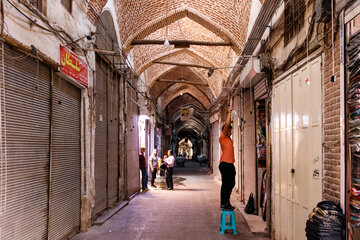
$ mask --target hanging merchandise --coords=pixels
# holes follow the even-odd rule
[[[338,240],[343,240],[345,235],[344,236],[345,224],[345,217],[342,212],[342,209],[338,205],[333,202],[329,201],[322,201],[317,204],[317,207],[314,208],[312,213],[309,216],[309,218],[306,224],[306,235],[308,240],[323,240],[327,239]]]
[[[347,50],[349,58],[349,63],[348,61],[347,67],[350,72],[350,79],[347,99],[348,97],[349,117],[349,143],[351,151],[351,172],[352,182],[351,186],[350,207],[349,205],[350,213],[350,220],[353,227],[360,227],[360,47],[359,49],[360,41],[360,31],[358,33],[352,36],[347,46]]]
[[[256,104],[256,141],[257,159],[260,161],[265,161],[266,159],[266,133],[265,135],[266,127],[266,118],[265,105],[265,101],[257,101]]]

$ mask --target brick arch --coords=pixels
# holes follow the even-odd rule
[[[185,53],[195,58],[200,61],[204,62],[204,64],[208,64],[210,66],[214,67],[217,65],[212,60],[206,57],[199,52],[192,49],[183,49],[177,50],[179,49],[174,49],[169,52],[165,52],[159,55],[155,56],[151,59],[149,60],[141,66],[139,67],[137,71],[139,75],[152,65],[153,65],[152,61],[160,61],[165,59],[169,57],[176,56],[180,54]]]
[[[177,120],[180,116],[180,113],[181,111],[182,110],[178,109],[169,114],[169,120],[170,118],[172,122],[173,121]],[[183,105],[182,107],[188,107],[193,108],[197,111],[202,111],[206,108],[200,103],[199,104],[204,108],[202,109],[197,106],[194,106],[196,105],[190,103],[190,104]],[[168,104],[168,106],[171,105],[172,102],[178,98],[180,97],[178,96],[177,98],[173,99],[173,101]],[[202,117],[202,116],[197,115],[195,114],[197,118]]]
[[[185,67],[183,71],[187,73],[187,74],[191,73],[194,77],[190,78],[185,78],[185,80],[194,81],[198,80],[199,79],[203,82],[208,84],[208,87],[205,88],[209,88],[210,92],[207,91],[203,89],[205,87],[201,87],[202,89],[198,91],[200,91],[210,100],[211,97],[214,97],[218,95],[218,92],[215,92],[212,86],[208,81],[207,79],[203,77],[203,74],[199,73],[197,70]],[[161,72],[151,79],[151,81],[149,85],[149,88],[153,88],[158,79],[162,78],[166,78],[166,76],[172,73],[177,71],[177,70],[182,68],[183,67],[175,66],[174,66],[166,68],[163,72]],[[180,83],[176,83],[172,84],[168,84],[161,89],[160,88],[160,93],[155,96],[156,98],[161,96],[163,92],[173,85],[179,84]],[[196,88],[199,88],[192,85],[190,85]],[[187,85],[189,84],[184,84]]]
[[[192,50],[184,49],[180,49],[182,50],[173,51],[169,53],[163,53],[165,54],[158,56],[160,57],[155,57],[146,64],[145,64],[147,69],[153,65],[152,61],[156,61],[154,60],[160,61],[165,59],[169,57],[178,55],[182,53],[185,53],[210,66],[215,66],[212,61],[202,56],[201,53],[196,52]],[[218,93],[214,90],[213,85],[211,85],[208,78],[204,76],[201,72],[194,68],[187,68],[187,70],[191,72],[198,78],[203,82],[209,84],[209,87],[213,96],[217,96]],[[152,87],[153,87],[156,82],[157,78],[158,79],[177,68],[180,68],[177,66],[171,66],[173,67],[164,68],[163,72],[159,72],[156,76],[150,79],[148,79],[150,89]],[[139,71],[139,75],[144,71]]]
[[[108,1],[109,0],[89,0],[89,2],[94,9],[95,9],[96,13],[100,15],[104,7]],[[88,17],[90,20],[92,24],[96,25],[98,19],[96,15],[90,7],[91,6],[87,6],[87,13]]]
[[[180,126],[176,126],[175,134],[177,135],[178,134],[182,131],[194,130],[194,127],[199,136],[200,134],[201,136],[202,132],[207,128],[203,124],[198,121],[194,119],[191,119],[187,120],[183,123],[180,124]]]
[[[188,94],[190,95],[196,99],[207,109],[211,106],[211,103],[207,97],[200,90],[195,87],[190,85],[189,84],[187,88],[181,89],[176,89],[176,84],[174,85],[167,90],[169,90],[169,94],[166,92],[161,95],[160,98],[162,98],[162,111],[164,111],[164,110],[169,103],[174,99],[182,94]]]
[[[233,44],[232,48],[238,55],[242,47],[236,39],[234,35],[229,31],[225,28],[199,12],[187,6],[182,6],[178,8],[170,11],[168,13],[164,12],[163,15],[145,24],[138,29],[127,38],[123,39],[125,52],[129,52],[133,46],[130,45],[133,40],[138,39],[143,39],[150,34],[178,20],[186,17],[201,25],[221,38],[226,41],[230,40]]]

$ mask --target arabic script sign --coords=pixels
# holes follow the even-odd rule
[[[60,70],[77,81],[87,86],[88,86],[88,67],[86,63],[81,60],[81,59],[68,49],[65,47],[60,46],[60,66],[61,64]]]

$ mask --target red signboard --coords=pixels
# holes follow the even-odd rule
[[[61,64],[60,71],[71,77],[77,81],[87,86],[88,86],[88,68],[87,64],[83,61],[70,50],[65,47],[61,46],[60,47],[60,66]]]

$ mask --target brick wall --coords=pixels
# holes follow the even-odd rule
[[[146,36],[172,22],[182,18],[188,17],[210,29],[217,35],[224,39],[231,37],[239,51],[244,46],[247,29],[247,25],[250,13],[251,0],[226,0],[222,1],[214,0],[167,0],[147,1],[115,0],[117,7],[117,14],[119,22],[121,39],[124,44],[124,48],[128,50],[129,45],[132,39],[142,39]]]
[[[323,199],[338,202],[340,202],[340,128],[340,55],[339,51],[340,41],[339,32],[334,45],[335,49],[334,59],[336,82],[331,82],[330,79],[332,75],[332,49],[324,50],[324,127],[324,143],[323,147],[324,155],[324,184]],[[330,36],[328,41],[331,41]]]
[[[100,15],[102,11],[103,8],[107,2],[107,0],[89,0],[89,2],[94,9],[95,9],[96,13]],[[91,22],[95,25],[97,21],[97,17],[93,10],[92,11],[89,5],[88,8],[88,16]]]
[[[198,100],[205,108],[209,108],[210,106],[210,102],[204,93],[202,92],[197,88],[192,85],[183,86],[183,84],[175,84],[170,87],[162,94],[160,98],[162,103],[162,110],[164,110],[169,103],[178,96],[182,93],[182,94],[186,94],[186,93],[192,96]]]

